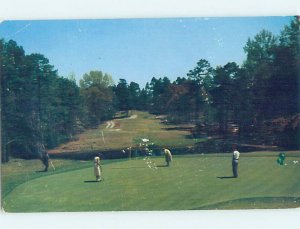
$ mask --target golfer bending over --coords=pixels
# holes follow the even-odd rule
[[[238,176],[238,162],[240,154],[238,150],[237,152],[237,146],[235,145],[233,146],[233,150],[232,165],[233,177],[237,178]]]
[[[166,166],[170,166],[170,162],[172,161],[172,155],[169,149],[165,148],[164,147],[164,152],[165,156]]]
[[[96,181],[101,181],[101,174],[102,168],[100,162],[100,157],[96,156],[94,159],[94,173],[96,177]]]

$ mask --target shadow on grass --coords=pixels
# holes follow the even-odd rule
[[[36,173],[47,172],[49,171],[41,170],[37,170],[39,171],[35,171]]]
[[[182,127],[178,126],[180,127],[168,127],[160,128],[168,131],[172,130],[172,131],[176,130],[183,131],[190,131],[194,128],[192,127]]]
[[[145,167],[118,167],[120,168],[116,167],[114,168],[110,168],[113,169],[145,169]]]
[[[99,183],[101,181],[91,180],[88,180],[84,181],[84,183]]]
[[[237,177],[231,176],[224,176],[220,177],[216,177],[220,179],[226,179],[235,178]]]
[[[165,167],[166,168],[171,166],[163,165],[157,165],[157,167]]]

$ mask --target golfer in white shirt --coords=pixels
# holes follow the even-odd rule
[[[97,182],[101,181],[101,164],[100,157],[95,157],[94,160],[94,174],[96,177],[96,181],[99,181]]]
[[[238,177],[238,162],[240,154],[238,150],[237,151],[237,146],[233,146],[233,150],[232,165],[233,177],[236,178]]]
[[[172,155],[169,149],[165,148],[163,148],[165,155],[166,166],[170,166],[170,162],[172,161]]]

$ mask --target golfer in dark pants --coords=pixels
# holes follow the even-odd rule
[[[42,159],[41,159],[45,167],[44,171],[47,172],[48,171],[49,163],[49,154],[45,151],[44,153],[43,151]]]
[[[46,172],[48,171],[49,163],[49,155],[46,150],[44,145],[42,143],[38,142],[37,145],[37,152],[39,153],[40,157],[41,160],[45,167],[44,171]]]
[[[240,154],[238,150],[237,152],[237,148],[235,145],[233,148],[232,166],[233,173],[233,177],[237,178],[238,176],[238,164],[239,156]]]

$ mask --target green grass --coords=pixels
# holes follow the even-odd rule
[[[224,209],[276,208],[300,207],[300,186],[299,182],[300,174],[300,165],[295,165],[291,162],[300,158],[300,152],[287,152],[287,166],[281,166],[276,163],[278,153],[269,152],[242,154],[239,164],[239,179],[224,178],[232,175],[231,168],[231,154],[226,154],[175,156],[170,168],[160,167],[150,169],[142,158],[129,160],[109,161],[104,161],[103,169],[104,181],[99,183],[94,182],[92,161],[85,162],[63,161],[61,171],[52,172],[35,175],[35,169],[31,167],[27,169],[29,175],[27,180],[18,184],[4,196],[2,202],[4,210],[8,212],[91,211],[158,210]],[[26,174],[18,173],[13,176],[14,169],[10,163],[5,169],[7,177],[3,181],[4,187],[19,175],[24,177]],[[164,157],[155,157],[150,160],[158,165],[164,165]]]
[[[288,208],[295,208],[299,207],[300,199],[299,197],[254,197],[252,198],[245,198],[234,200],[227,201],[211,205],[203,206],[192,210],[214,210],[225,209],[229,210],[250,209],[260,209],[281,208],[281,209]]]
[[[2,198],[9,194],[14,188],[21,184],[40,177],[44,177],[50,175],[76,170],[84,168],[90,167],[90,161],[69,160],[51,159],[55,167],[55,171],[50,165],[49,172],[45,173],[41,171],[45,168],[40,160],[28,160],[16,159],[12,159],[7,163],[1,165],[1,194]],[[110,163],[114,161],[119,161],[117,160],[112,160],[110,161],[105,161],[105,163]]]

